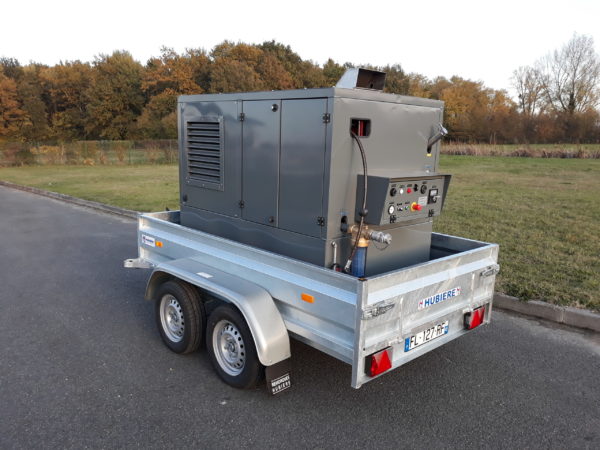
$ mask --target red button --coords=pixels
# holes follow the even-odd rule
[[[407,193],[411,193],[412,191],[412,189],[411,188],[407,188]]]
[[[420,211],[422,210],[422,206],[418,204],[415,202],[414,201],[411,205],[411,211]]]

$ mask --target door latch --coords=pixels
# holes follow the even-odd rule
[[[498,264],[494,264],[494,265],[488,267],[480,273],[481,278],[482,277],[486,277],[493,276],[499,273],[500,269],[500,268]]]
[[[380,302],[376,304],[366,308],[363,310],[362,319],[367,320],[384,314],[390,310],[395,307],[395,303],[390,303]]]

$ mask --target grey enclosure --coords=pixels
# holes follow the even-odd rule
[[[369,172],[369,213],[366,221],[371,229],[390,233],[394,241],[385,249],[369,247],[367,255],[367,277],[428,260],[431,246],[431,220],[440,213],[450,177],[438,173],[439,142],[428,152],[428,140],[437,133],[442,120],[443,102],[388,94],[373,89],[333,88],[232,94],[180,96],[179,100],[181,224],[325,267],[344,263],[352,247],[351,235],[342,230],[342,223],[355,224],[357,207],[362,200],[362,164],[359,150],[349,131],[357,133],[365,149]],[[379,72],[366,77],[356,72],[357,83],[368,78],[368,86],[381,87],[383,81]],[[418,194],[398,193],[401,185],[405,187],[418,184]],[[411,210],[412,203],[421,204],[421,210]]]

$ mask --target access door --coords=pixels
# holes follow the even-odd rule
[[[281,132],[280,181],[279,212],[279,228],[315,237],[320,237],[323,224],[323,188],[327,122],[324,118],[327,108],[327,99],[307,99],[285,100],[282,103]]]
[[[242,142],[243,164],[243,204],[242,217],[247,220],[271,226],[277,226],[278,222],[277,208],[278,204],[279,178],[281,100],[262,100],[260,101],[243,101],[243,138]]]

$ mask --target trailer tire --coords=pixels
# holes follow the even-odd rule
[[[217,373],[223,381],[233,387],[246,389],[255,387],[264,377],[264,367],[259,361],[252,334],[245,320],[236,308],[228,304],[217,307],[208,317],[206,335],[206,345],[212,365]]]
[[[162,339],[166,346],[175,353],[183,354],[192,352],[198,349],[202,342],[206,321],[203,304],[196,289],[183,281],[171,280],[163,283],[158,287],[155,297],[155,316],[158,329]]]

